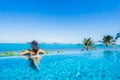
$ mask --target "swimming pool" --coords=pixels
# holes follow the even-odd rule
[[[120,80],[120,51],[95,51],[93,52],[87,52],[68,54],[61,54],[63,53],[56,55],[47,55],[42,58],[39,65],[40,69],[40,70],[33,69],[30,65],[30,61],[28,61],[22,58],[18,57],[11,57],[5,58],[7,57],[1,57],[0,60],[0,80]]]

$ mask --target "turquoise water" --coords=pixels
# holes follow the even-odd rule
[[[52,51],[63,50],[68,51],[72,51],[81,50],[83,47],[83,45],[78,46],[78,44],[54,44],[56,43],[52,44],[48,44],[42,43],[38,45],[40,46],[39,47],[44,50]],[[18,43],[20,44],[16,43],[0,43],[0,53],[2,53],[10,51],[16,51],[14,52],[18,51],[16,52],[21,52],[21,50],[23,50],[30,49],[30,45],[28,44],[24,44]],[[102,48],[102,50],[106,48],[105,47],[104,45],[95,45],[97,50],[101,50]],[[119,50],[120,49],[120,45],[118,45]],[[110,46],[109,48],[111,48]]]
[[[72,50],[70,49],[74,50],[82,48],[82,46],[78,46],[77,44],[45,44],[41,43],[40,45],[39,43],[39,47],[42,49],[51,51],[62,50]],[[28,44],[21,44],[15,43],[17,44],[13,43],[15,44],[11,43],[8,44],[8,43],[3,44],[5,43],[1,43],[0,46],[0,51],[1,53],[9,51],[17,51],[18,52],[22,50],[30,49],[30,45]]]
[[[30,66],[30,61],[28,61],[22,58],[18,57],[1,57],[0,60],[0,80],[120,80],[120,51],[113,50],[111,51],[99,51],[85,52],[73,53],[71,54],[67,53],[61,54],[47,55],[42,58],[39,65],[40,69],[41,70],[37,70]]]

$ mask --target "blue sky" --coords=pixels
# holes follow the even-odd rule
[[[82,42],[83,38],[92,37],[93,41],[101,40],[104,34],[105,35],[109,34],[113,36],[115,36],[118,31],[119,33],[120,29],[120,1],[118,0],[0,0],[0,42],[3,43],[7,42],[8,43],[22,43],[33,40],[36,40],[40,42],[44,42],[51,43],[55,42],[64,43],[77,43]],[[120,43],[119,40],[118,43]]]

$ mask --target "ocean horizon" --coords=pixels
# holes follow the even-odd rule
[[[77,51],[82,49],[83,48],[83,44],[77,45],[79,44],[67,44],[55,43],[51,44],[53,43],[49,44],[45,43],[41,43],[40,45],[39,43],[39,48],[44,50],[51,51],[63,50],[66,51]],[[0,43],[0,53],[9,52],[21,52],[22,50],[26,50],[30,49],[30,45],[29,44],[21,43]],[[96,46],[96,50],[106,49],[106,47],[102,44],[93,44]],[[119,49],[120,48],[120,44],[119,46],[118,44],[116,49]],[[110,46],[107,48],[112,49],[112,47]]]

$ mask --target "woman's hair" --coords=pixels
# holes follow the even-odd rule
[[[36,49],[32,47],[32,51],[35,53],[37,53],[39,49],[39,48]]]
[[[34,40],[33,41],[28,43],[31,45],[32,49],[33,52],[36,53],[37,53],[39,49],[38,42]]]

